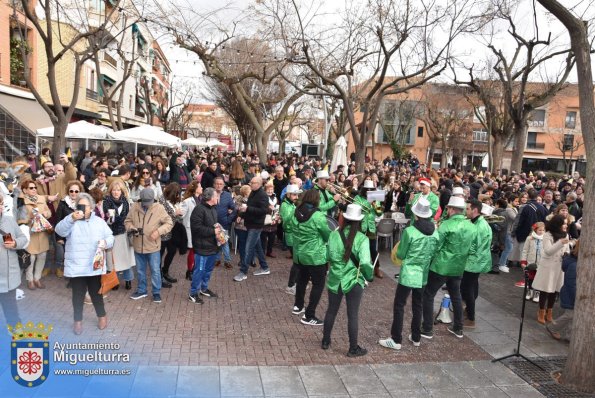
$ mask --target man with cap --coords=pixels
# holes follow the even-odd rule
[[[461,281],[469,255],[474,245],[470,245],[469,242],[475,242],[475,229],[464,213],[467,207],[464,198],[452,196],[447,206],[448,218],[442,222],[438,230],[439,240],[436,252],[431,262],[428,277],[428,281],[423,294],[423,320],[421,336],[427,339],[433,339],[433,317],[434,297],[443,284],[446,283],[454,311],[454,324],[447,329],[458,338],[463,338],[463,315],[460,286]]]
[[[411,325],[411,332],[409,339],[415,347],[420,346],[422,313],[423,291],[428,279],[429,268],[431,260],[435,253],[439,242],[439,234],[431,218],[431,212],[430,203],[424,198],[420,198],[412,208],[412,212],[414,216],[414,222],[404,230],[396,254],[397,258],[402,260],[399,282],[396,291],[393,308],[393,321],[391,329],[391,337],[377,341],[381,346],[400,351],[402,342],[402,330],[404,315],[404,308],[410,292],[412,293],[412,309],[413,317]]]
[[[411,211],[412,206],[422,197],[426,199],[430,203],[430,207],[432,211],[432,217],[434,217],[439,207],[440,200],[439,200],[438,196],[431,191],[431,182],[429,178],[421,177],[419,181],[421,192],[415,194],[411,193],[411,197],[406,206],[405,212],[406,218],[412,218],[413,214]]]
[[[461,282],[461,292],[462,298],[466,305],[466,312],[467,318],[463,325],[468,328],[475,328],[475,301],[478,295],[478,279],[480,274],[489,272],[492,268],[492,257],[491,253],[492,233],[492,229],[482,215],[491,215],[493,211],[493,207],[472,198],[467,205],[466,213],[467,217],[471,222],[475,231],[475,242],[471,242],[471,249],[467,259],[464,273]]]
[[[242,185],[249,185],[251,180],[256,176],[256,166],[257,166],[256,162],[250,162],[248,168],[249,169],[244,172],[245,177],[242,181]]]
[[[314,189],[318,190],[320,194],[320,199],[319,210],[326,214],[326,215],[331,216],[333,211],[336,206],[337,202],[340,198],[339,194],[332,195],[328,190],[327,192],[328,181],[330,177],[327,170],[322,170],[317,172],[316,184],[314,187]]]
[[[127,232],[133,236],[133,245],[137,267],[138,279],[137,291],[131,295],[130,299],[137,300],[147,296],[146,266],[150,266],[153,299],[154,303],[161,303],[160,291],[162,286],[161,271],[161,258],[160,254],[161,244],[161,236],[171,231],[173,227],[173,221],[165,209],[160,203],[156,203],[154,190],[150,188],[144,188],[140,193],[140,200],[132,206],[124,223]]]
[[[290,184],[286,188],[286,194],[280,207],[280,217],[281,217],[285,243],[289,250],[293,259],[293,231],[295,224],[292,220],[294,216],[298,195],[302,193],[298,186]],[[289,294],[295,295],[296,289],[296,284],[299,267],[294,263],[293,263],[290,271],[288,283],[286,291]]]

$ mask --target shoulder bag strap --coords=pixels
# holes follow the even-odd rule
[[[350,258],[353,263],[358,270],[360,266],[359,261],[355,256],[352,251],[350,254]],[[339,229],[339,233],[345,249],[346,245],[346,243],[347,241],[343,232],[343,230]]]

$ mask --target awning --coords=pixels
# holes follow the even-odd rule
[[[35,135],[36,130],[53,124],[46,112],[38,102],[34,99],[30,99],[18,96],[15,96],[0,92],[0,107],[25,127],[31,134]]]
[[[110,77],[104,74],[101,75],[105,82],[112,86],[115,85],[116,81]]]
[[[85,121],[76,121],[78,122],[69,123],[65,134],[66,138],[92,139],[103,140],[107,138],[108,133],[113,132],[113,129],[103,126],[95,125]],[[45,127],[47,128],[38,129],[36,134],[40,137],[54,137],[54,127]]]
[[[156,146],[175,147],[180,146],[180,138],[167,133],[154,126],[146,125],[138,127],[114,132],[107,135],[113,140],[126,141],[146,145]]]

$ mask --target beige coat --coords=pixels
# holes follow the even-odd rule
[[[161,240],[160,236],[169,233],[173,227],[173,221],[163,206],[159,203],[155,203],[150,206],[146,213],[143,211],[141,202],[137,202],[132,205],[128,215],[124,223],[127,231],[134,229],[143,229],[143,235],[134,236],[133,242],[134,252],[139,253],[147,254],[160,251],[161,247]],[[159,236],[156,241],[152,240],[149,236],[157,229]]]
[[[58,175],[54,180],[44,184],[40,179],[35,181],[38,188],[38,195],[52,196],[58,194],[58,198],[53,203],[55,209],[57,209],[60,201],[62,199],[67,195],[68,188],[67,184],[69,181],[76,180],[77,174],[76,168],[70,161],[64,165],[64,174]]]
[[[564,273],[562,270],[562,258],[564,254],[569,251],[569,245],[564,243],[560,240],[553,242],[553,236],[547,231],[543,238],[543,250],[535,278],[532,285],[533,289],[549,293],[559,292],[563,284],[564,278]]]
[[[24,207],[26,214],[18,212],[20,218],[18,221],[19,224],[27,224],[30,228],[33,218],[33,209],[36,207],[41,214],[48,219],[51,217],[51,212],[46,203],[46,197],[42,195],[38,195],[37,203],[33,202],[25,196],[24,198]],[[30,242],[26,249],[31,254],[39,254],[49,250],[49,232],[39,232],[35,233],[31,233]]]

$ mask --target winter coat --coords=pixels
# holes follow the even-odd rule
[[[33,220],[33,209],[37,208],[40,214],[49,220],[51,212],[46,203],[46,197],[42,195],[38,195],[36,203],[31,201],[27,196],[23,197],[23,206],[19,212],[18,210],[19,217],[21,217],[18,221],[19,224],[25,224],[30,227]],[[30,242],[26,249],[28,253],[35,255],[49,251],[49,232],[37,232],[35,233],[31,233],[30,238]]]
[[[166,211],[170,217],[172,221],[172,226],[177,222],[182,222],[182,216],[176,215],[176,211],[174,205],[168,201],[162,196],[158,201],[163,207]],[[160,236],[162,242],[169,241],[172,236],[172,230]],[[173,226],[172,229],[173,231]]]
[[[22,272],[20,268],[16,250],[24,248],[27,244],[28,240],[19,227],[16,221],[13,217],[4,214],[0,216],[0,230],[3,235],[10,233],[16,243],[16,249],[6,249],[3,244],[0,244],[0,293],[6,293],[15,289],[21,284],[21,276]]]
[[[327,264],[327,249],[326,245],[331,231],[329,229],[325,214],[317,208],[312,207],[309,203],[296,208],[294,215],[296,222],[294,232],[293,260],[296,264],[317,266],[321,266]]]
[[[320,194],[319,210],[326,215],[331,215],[332,211],[336,206],[336,203],[333,198],[333,195],[325,189],[321,189],[317,184],[314,189],[318,190]],[[308,189],[305,186],[304,189]]]
[[[233,222],[237,216],[237,212],[236,210],[235,203],[231,195],[228,191],[223,191],[220,196],[219,201],[216,207],[217,213],[217,218],[218,222],[224,229],[229,231]],[[232,209],[231,213],[227,212]]]
[[[533,225],[537,222],[545,222],[547,211],[542,205],[533,200],[528,202],[520,211],[518,222],[515,232],[515,236],[518,242],[524,242],[531,232]]]
[[[138,202],[140,199],[140,193],[145,187],[140,185],[137,187],[133,187],[130,192],[130,201],[134,203],[134,202]],[[155,200],[158,200],[162,195],[162,190],[161,185],[157,182],[149,186],[149,188],[153,189],[154,193]]]
[[[354,203],[361,206],[364,217],[361,222],[361,232],[365,234],[376,234],[376,216],[381,214],[377,214],[374,207],[367,199],[360,195],[356,195],[354,199]]]
[[[66,238],[64,261],[64,275],[67,277],[77,277],[101,275],[106,273],[105,263],[100,269],[93,270],[94,257],[100,240],[105,240],[106,244],[106,249],[111,249],[114,243],[114,238],[111,230],[108,226],[105,221],[91,213],[89,220],[80,220],[76,221],[70,216],[62,220],[56,227],[56,232],[61,236]]]
[[[261,229],[263,228],[266,215],[270,213],[268,196],[262,187],[256,191],[251,192],[247,200],[247,210],[240,216],[244,219],[244,223],[247,229]]]
[[[173,221],[161,204],[157,203],[153,203],[145,212],[140,201],[133,205],[124,223],[127,231],[134,229],[142,229],[143,234],[134,235],[133,240],[133,248],[136,253],[149,254],[160,251],[161,247],[161,239],[160,237],[154,242],[150,237],[153,231],[157,230],[160,236],[168,233],[173,227]]]
[[[293,247],[293,237],[295,225],[292,221],[296,207],[294,203],[289,200],[290,199],[285,198],[282,203],[280,207],[280,215],[285,238],[285,242],[288,247]]]
[[[190,197],[182,201],[181,207],[182,215],[182,223],[186,231],[187,240],[187,244],[188,248],[192,248],[192,237],[190,223],[192,212],[196,206],[197,202],[201,199],[194,197]]]
[[[437,195],[432,192],[430,192],[426,197],[430,204],[430,207],[432,211],[432,215],[431,218],[434,218],[438,210],[440,201]],[[407,203],[405,209],[405,214],[407,218],[413,218],[412,208],[417,202],[422,195],[421,191],[414,196],[413,200]]]
[[[56,223],[58,223],[62,220],[68,216],[69,216],[76,210],[71,207],[70,206],[66,200],[66,196],[65,198],[61,200],[56,211]],[[60,236],[56,233],[56,239],[59,240],[64,240],[65,238]]]
[[[202,175],[201,181],[201,185],[203,189],[210,188],[208,187],[213,187],[214,183],[214,179],[220,175],[216,172],[213,172],[211,168],[209,166],[204,172]]]
[[[212,206],[203,201],[202,200],[194,209],[191,216],[190,222],[192,234],[192,246],[195,253],[204,256],[209,256],[218,253],[219,249],[216,238],[214,225],[217,224],[217,211],[216,206]]]
[[[491,252],[492,234],[492,229],[484,218],[483,216],[479,216],[472,224],[475,229],[474,240],[470,245],[469,255],[466,262],[465,271],[472,273],[486,273],[492,269],[492,256]]]
[[[327,280],[327,286],[328,290],[336,294],[340,289],[345,294],[349,293],[354,286],[358,283],[363,289],[365,286],[365,281],[371,281],[373,278],[373,273],[374,269],[371,260],[369,240],[365,235],[358,231],[355,236],[352,248],[352,254],[347,262],[343,262],[343,257],[345,249],[339,230],[336,230],[330,233],[328,241],[328,257],[330,265]],[[348,239],[350,227],[348,225],[343,231],[345,239]],[[352,257],[358,261],[359,267],[354,263]]]
[[[130,209],[130,205],[126,198],[122,195],[119,201],[115,200],[110,194],[104,198],[103,203],[103,211],[109,218],[109,210],[114,210],[115,214],[114,219],[108,219],[108,224],[114,235],[114,236],[119,235],[126,233],[126,229],[124,225],[124,222],[128,214]]]
[[[543,252],[543,236],[538,236],[535,232],[531,232],[533,233],[526,239],[522,252],[520,260],[521,264],[526,265],[534,263],[539,266]]]
[[[431,261],[435,254],[439,241],[439,234],[433,222],[426,220],[416,220],[414,224],[404,229],[397,251],[397,257],[403,261],[400,270],[399,283],[410,288],[421,288],[426,285]]]
[[[384,212],[392,212],[395,207],[397,212],[399,209],[404,208],[406,204],[406,197],[405,192],[401,191],[390,190],[386,195],[386,199],[384,203]],[[394,202],[396,197],[396,203]]]
[[[575,302],[576,290],[577,258],[571,255],[567,255],[563,257],[562,265],[562,269],[564,273],[564,280],[563,285],[560,291],[560,304],[561,308],[573,310]]]
[[[68,191],[67,183],[72,180],[76,180],[77,174],[76,168],[70,161],[64,165],[64,173],[56,176],[53,180],[46,183],[39,179],[35,181],[37,186],[38,195],[49,196],[58,194],[58,198],[52,203],[53,209],[57,209],[60,199],[67,195]]]
[[[564,277],[562,269],[562,257],[569,249],[569,245],[564,243],[560,240],[554,242],[554,239],[550,232],[546,232],[543,238],[543,253],[532,286],[533,289],[549,293],[559,292],[563,284]]]
[[[505,219],[505,225],[506,229],[509,234],[512,234],[515,220],[517,217],[518,213],[518,209],[512,206],[508,206],[510,207],[507,207],[504,215]]]
[[[436,254],[433,258],[430,266],[430,270],[442,276],[462,276],[465,269],[466,263],[471,247],[470,242],[474,241],[475,229],[469,220],[462,214],[456,214],[443,221],[439,228],[439,240]]]

